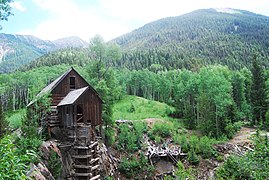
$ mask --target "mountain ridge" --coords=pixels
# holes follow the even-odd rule
[[[88,46],[88,43],[79,38],[75,36],[68,37],[59,39],[54,41],[44,40],[31,35],[14,35],[10,34],[0,33],[0,40],[1,38],[0,47],[0,73],[9,72],[22,66],[49,52],[55,51],[60,49],[69,48],[84,48]]]
[[[257,52],[262,59],[264,65],[268,66],[269,48],[269,17],[243,10],[231,9],[227,9],[238,13],[219,12],[215,9],[211,8],[212,9],[201,9],[179,16],[163,18],[149,23],[131,32],[114,39],[111,42],[117,43],[125,53],[140,51],[144,52],[154,50],[165,52],[169,52],[169,55],[178,56],[186,63],[192,59],[197,59],[202,65],[206,65],[214,63],[226,65],[227,62],[232,64],[233,68],[238,69],[250,64],[253,54]],[[206,60],[206,63],[201,62]]]

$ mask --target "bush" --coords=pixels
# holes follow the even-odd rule
[[[175,173],[177,179],[183,179],[181,180],[186,179],[194,180],[195,178],[192,174],[192,170],[191,168],[187,169],[186,170],[182,162],[180,161],[178,161],[177,165],[177,169]]]
[[[113,128],[109,127],[110,128],[106,128],[105,131],[105,139],[107,144],[110,145],[114,144],[115,140],[115,130]]]
[[[22,110],[17,111],[9,116],[8,118],[7,116],[7,120],[9,123],[9,127],[13,129],[16,129],[22,126],[22,120],[25,118],[26,114],[26,110],[24,109],[20,109]]]
[[[153,127],[152,129],[152,133],[159,136],[163,138],[170,137],[172,136],[174,131],[175,131],[173,124],[174,123],[166,122],[156,122]]]
[[[139,122],[135,123],[134,122],[133,126],[126,124],[121,124],[119,127],[118,140],[117,144],[117,148],[120,150],[127,150],[128,152],[132,152],[136,151],[141,148],[141,142],[143,137],[143,133],[147,131],[147,127],[145,123]]]
[[[27,179],[25,175],[28,168],[30,164],[38,160],[38,157],[36,152],[32,150],[24,149],[16,144],[14,143],[15,139],[14,137],[9,135],[0,140],[0,179]]]
[[[202,152],[200,152],[203,158],[209,158],[213,156],[215,156],[216,158],[217,154],[216,150],[211,146],[217,142],[215,139],[208,138],[207,136],[203,136],[202,138],[201,136],[199,143],[199,147],[201,151]]]
[[[131,104],[131,106],[128,111],[128,112],[132,113],[136,111],[135,106],[134,108],[134,104]]]
[[[183,152],[185,152],[185,153],[193,149],[195,153],[200,155],[204,158],[209,158],[213,156],[216,156],[217,154],[216,150],[211,146],[216,143],[218,142],[214,139],[209,138],[206,136],[204,136],[200,138],[194,135],[190,136],[189,141],[187,139],[186,135],[181,135],[177,134],[173,136],[173,141],[181,146]]]
[[[265,121],[264,125],[267,131],[268,129],[269,131],[269,109],[266,113],[265,117]]]
[[[218,168],[216,174],[219,179],[268,179],[269,175],[269,155],[268,157],[269,151],[269,147],[267,137],[260,137],[258,136],[255,140],[255,146],[254,151],[248,151],[246,155],[242,156],[231,156],[226,160],[222,166]]]
[[[129,158],[123,158],[120,163],[119,166],[119,171],[126,175],[127,178],[131,178],[134,177],[139,174],[145,171],[149,177],[153,176],[154,169],[155,168],[147,164],[147,161],[144,155],[145,154],[139,154],[141,155],[137,158],[133,156],[132,156]]]
[[[198,155],[195,153],[194,148],[190,148],[192,149],[188,152],[187,159],[189,162],[195,165],[199,164],[199,160],[200,162]]]
[[[225,131],[228,139],[229,137],[229,139],[233,138],[233,137],[241,128],[243,124],[241,121],[240,121],[233,123],[229,122],[225,128]]]
[[[62,169],[62,164],[60,156],[54,151],[52,150],[51,149],[50,154],[48,164],[49,169],[55,179],[61,178],[60,177]]]

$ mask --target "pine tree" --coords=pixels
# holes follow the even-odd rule
[[[253,82],[251,92],[251,101],[253,109],[253,124],[258,125],[256,124],[261,123],[260,121],[260,119],[263,123],[265,119],[266,107],[267,109],[266,97],[265,88],[266,90],[265,82],[264,73],[263,75],[263,70],[256,56],[254,56],[252,64],[252,70],[251,68],[252,76],[252,80]]]

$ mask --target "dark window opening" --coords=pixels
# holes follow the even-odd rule
[[[71,90],[75,89],[75,77],[70,77],[70,88]]]

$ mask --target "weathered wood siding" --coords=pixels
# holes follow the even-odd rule
[[[90,123],[95,126],[96,125],[100,125],[102,122],[101,116],[102,110],[102,104],[101,100],[97,97],[97,95],[94,91],[89,88],[76,102],[75,104],[79,105],[82,104],[83,106],[84,122],[86,123]]]
[[[70,77],[75,77],[75,85],[76,85],[75,89],[83,88],[84,87],[88,86],[87,82],[78,74],[74,71],[70,71],[58,85],[53,89],[51,93],[52,95],[52,106],[57,106],[62,99],[70,92]]]
[[[96,125],[100,125],[102,122],[102,103],[96,92],[90,88],[77,100],[75,104],[84,106],[83,107],[83,118],[85,123],[90,123],[95,126]],[[75,71],[73,70],[66,75],[52,91],[51,93],[52,99],[52,106],[57,106],[70,91],[70,77],[75,77],[75,89],[79,89],[90,85]],[[59,119],[62,123],[64,119],[64,116],[62,116],[62,108],[58,108],[59,111],[58,116]]]

